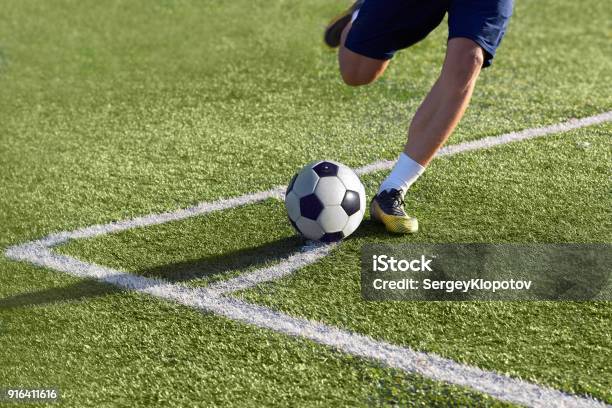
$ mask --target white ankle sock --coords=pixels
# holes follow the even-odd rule
[[[378,193],[380,193],[385,190],[395,189],[401,191],[403,196],[410,186],[417,180],[420,175],[424,172],[425,168],[417,162],[412,159],[404,153],[401,153],[398,160],[389,175],[380,186]]]

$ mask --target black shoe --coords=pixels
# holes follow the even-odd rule
[[[372,200],[370,208],[371,218],[384,224],[388,232],[400,234],[413,233],[418,232],[418,220],[405,213],[404,206],[404,200],[400,191],[393,189],[389,190],[385,190],[375,196]]]
[[[330,22],[326,28],[324,34],[324,41],[329,47],[334,48],[338,47],[340,45],[341,37],[342,32],[349,23],[351,21],[352,15],[356,10],[360,8],[364,0],[356,0],[355,3],[341,14],[334,18]]]

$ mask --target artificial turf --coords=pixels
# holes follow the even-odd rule
[[[58,285],[44,293],[30,293],[20,306],[1,303],[2,383],[14,387],[59,387],[62,395],[61,405],[75,407],[226,406],[359,406],[391,404],[409,401],[417,406],[445,406],[450,399],[460,405],[506,406],[491,398],[457,387],[440,384],[393,370],[383,369],[374,363],[338,353],[320,345],[237,323],[138,294],[110,290],[102,284],[90,283],[87,291],[76,279],[65,279],[64,285],[74,290],[72,296],[85,296],[80,299],[54,298],[66,288]],[[96,293],[104,296],[89,297]]]
[[[72,241],[57,248],[62,253],[80,256],[84,259],[145,276],[158,277],[173,281],[180,281],[192,285],[203,285],[237,275],[252,269],[269,265],[293,252],[304,243],[288,222],[283,203],[275,198],[263,202],[219,212],[213,212],[204,216],[191,218],[184,221],[144,228],[138,228],[100,238]]]
[[[396,157],[404,138],[407,121],[436,76],[443,57],[446,29],[443,25],[425,41],[396,57],[384,78],[371,87],[352,89],[340,83],[334,55],[321,45],[321,28],[344,4],[340,2],[137,0],[126,2],[4,0],[0,18],[0,248],[53,232],[181,207],[285,184],[296,168],[313,159],[332,158],[353,166]],[[239,405],[308,405],[447,404],[456,399],[458,405],[496,404],[486,396],[408,376],[322,347],[106,286],[0,258],[0,386],[58,385],[64,392],[64,406]],[[432,315],[445,331],[468,338],[449,345],[435,330],[418,335],[425,322],[401,333],[402,325],[384,323],[408,304],[368,306],[351,300],[356,270],[341,274],[337,266],[300,272],[294,279],[247,294],[251,298],[300,315],[311,316],[378,336],[578,392],[588,392],[610,401],[610,309],[608,303],[522,305],[530,324],[514,320],[508,309],[474,305],[433,306]],[[576,132],[593,147],[564,146],[575,139],[561,138],[438,162],[416,187],[413,205],[425,228],[413,239],[450,241],[498,239],[537,243],[549,239],[609,242],[609,204],[600,176],[610,151],[604,145],[609,125]],[[612,108],[612,74],[606,1],[519,1],[508,33],[491,68],[482,72],[470,109],[450,143],[601,113]],[[202,265],[217,272],[192,282],[201,285],[248,268],[252,260],[261,265],[290,250],[296,241],[283,218],[281,204],[272,201],[181,223],[183,232],[164,226],[141,230],[121,244],[119,235],[75,244],[63,249],[143,274],[191,279]],[[479,332],[483,338],[510,323],[509,331],[523,329],[535,344],[514,344],[525,355],[496,354],[490,342],[483,341],[482,352],[462,349],[479,336],[466,332],[480,318],[498,322],[492,331]],[[531,163],[522,175],[535,189],[526,191],[511,185],[493,198],[476,178],[456,182],[479,165],[497,192],[502,188],[489,178],[498,175],[501,183],[516,161]],[[354,241],[346,241],[323,265],[341,259],[354,260],[356,244],[367,236],[386,239],[368,222]],[[322,294],[298,289],[320,285],[326,280],[350,285],[324,302]],[[486,206],[472,202],[470,217],[463,217],[453,194],[484,196]],[[505,152],[525,148],[524,155],[486,163],[480,158]],[[228,235],[228,226],[236,230],[243,219],[252,239]],[[364,320],[348,321],[343,312],[364,312]],[[534,146],[559,146],[542,154]],[[378,176],[364,178],[371,191]],[[512,349],[511,339],[501,339],[500,346]],[[574,190],[589,191],[595,196],[575,195]],[[566,208],[583,208],[583,213],[568,212]]]
[[[610,159],[609,140],[612,125],[586,129],[565,136],[480,152],[437,162],[431,167],[427,180],[414,190],[409,204],[421,218],[422,231],[414,237],[381,238],[374,225],[368,225],[331,255],[278,283],[265,284],[241,294],[248,300],[308,318],[321,321],[392,342],[427,351],[578,394],[588,394],[612,403],[612,337],[612,310],[609,302],[368,302],[360,299],[360,252],[362,245],[368,242],[608,242],[612,240],[609,167]]]
[[[611,401],[612,374],[609,369],[612,323],[612,312],[607,302],[585,303],[552,302],[462,303],[431,302],[379,303],[362,301],[359,283],[361,246],[369,242],[611,242],[608,165],[610,161],[609,136],[612,126],[608,124],[533,141],[436,160],[422,182],[411,191],[407,205],[421,220],[421,232],[415,236],[393,237],[367,219],[359,230],[328,257],[277,283],[266,284],[242,294],[247,300],[379,338],[548,385],[574,393],[593,395]],[[296,249],[299,243],[288,226],[281,202],[271,201],[179,222],[85,240],[74,241],[59,250],[89,261],[130,271],[198,285],[235,276],[254,266],[270,263]],[[370,192],[375,191],[380,174],[362,177]],[[220,224],[240,227],[241,234],[229,238]],[[276,231],[262,246],[269,229]]]

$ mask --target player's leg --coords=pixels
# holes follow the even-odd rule
[[[405,146],[404,153],[422,166],[426,166],[452,133],[462,117],[470,101],[475,84],[481,70],[484,60],[484,54],[482,48],[472,40],[465,38],[453,38],[448,43],[447,53],[440,76],[417,111],[409,127],[408,140]]]
[[[345,46],[346,39],[354,21],[357,17],[360,9],[364,2],[363,0],[357,0],[353,5],[331,21],[326,28],[324,35],[324,40],[327,45],[333,48],[339,47],[338,56],[339,67],[342,79],[348,85],[354,86],[365,85],[373,82],[383,74],[390,61],[390,58],[372,58],[353,51]]]
[[[332,21],[325,32],[325,42],[331,46],[340,46],[338,57],[340,70],[343,79],[347,84],[357,86],[371,83],[383,74],[395,52],[413,45],[427,36],[433,29],[439,25],[447,11],[449,0],[430,0],[426,2],[419,0],[365,0],[359,1],[337,18]]]
[[[450,135],[463,115],[471,97],[474,86],[483,64],[484,56],[481,47],[471,40],[464,38],[454,38],[449,41],[445,61],[440,76],[418,109],[410,125],[408,139],[403,152],[391,173],[381,185],[378,193],[371,205],[372,217],[383,222],[389,231],[397,233],[409,233],[418,231],[418,221],[405,213],[403,206],[403,196],[412,183],[418,178],[434,155]]]
[[[440,76],[417,111],[410,126],[408,138],[404,151],[389,176],[383,182],[376,197],[372,200],[371,211],[372,217],[384,223],[389,231],[399,233],[415,232],[419,227],[416,219],[407,215],[403,208],[403,199],[406,192],[422,173],[429,162],[448,138],[463,115],[471,97],[474,86],[482,67],[489,65],[504,32],[511,13],[512,4],[511,0],[502,0],[490,1],[485,4],[476,0],[457,0],[455,5],[449,10],[449,38],[446,57]],[[497,23],[497,30],[492,30],[493,23]]]
[[[349,31],[353,23],[349,23],[342,34],[341,44],[338,53],[338,60],[341,76],[345,84],[352,86],[366,85],[372,83],[383,74],[390,62],[390,59],[376,59],[365,56],[352,51],[344,45]]]

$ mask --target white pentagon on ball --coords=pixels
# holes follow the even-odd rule
[[[365,213],[366,205],[365,189],[358,176],[348,167],[340,163],[329,160],[310,162],[293,177],[286,191],[285,205],[287,210],[290,222],[299,233],[308,239],[329,242],[339,241],[353,233],[359,226]]]

